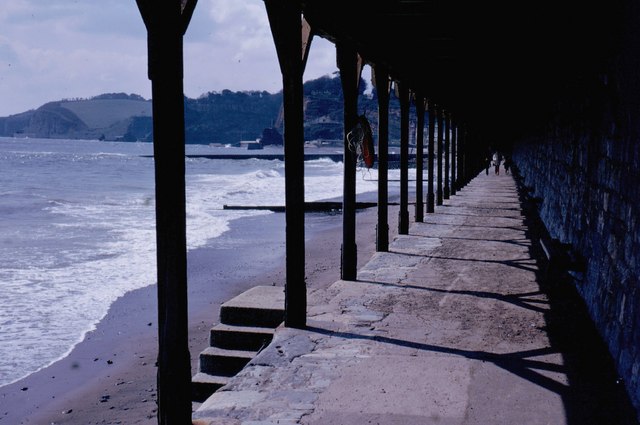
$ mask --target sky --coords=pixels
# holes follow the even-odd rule
[[[138,94],[149,100],[151,96],[151,84],[147,76],[147,47],[146,30],[135,0],[2,0],[0,7],[0,116],[6,116],[37,108],[50,101],[75,98],[87,98],[104,93],[121,92]],[[193,99],[211,91],[265,90],[274,94],[282,89],[282,78],[263,0],[199,0],[189,27],[184,37],[184,93]],[[334,44],[314,36],[304,77],[305,81],[337,72]]]

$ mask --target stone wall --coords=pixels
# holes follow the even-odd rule
[[[616,46],[615,54],[605,63],[578,77],[559,94],[550,107],[549,120],[543,128],[531,132],[537,134],[514,143],[513,160],[526,185],[534,188],[533,196],[541,199],[539,214],[551,236],[569,244],[586,259],[586,269],[581,279],[574,282],[579,293],[584,299],[594,323],[607,344],[632,401],[640,413],[640,76],[640,66],[637,53],[640,49],[638,31],[627,26],[627,31]],[[640,21],[636,6],[628,15],[636,24]]]

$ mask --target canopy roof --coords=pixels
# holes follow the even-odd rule
[[[580,83],[579,76],[586,67],[595,67],[607,52],[608,40],[615,36],[606,19],[615,16],[614,4],[607,4],[606,12],[583,2],[560,0],[543,0],[532,2],[441,0],[304,0],[303,13],[315,34],[336,43],[348,43],[354,47],[368,64],[386,66],[394,80],[407,84],[412,92],[420,93],[433,102],[448,110],[477,131],[495,131],[496,121],[510,124],[504,129],[509,137],[526,125],[534,124],[549,109],[549,98],[564,90]]]

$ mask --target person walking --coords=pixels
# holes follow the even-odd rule
[[[495,168],[495,174],[498,175],[499,175],[500,171],[501,156],[498,150],[493,154],[493,164]]]
[[[486,175],[489,175],[489,169],[491,165],[491,159],[490,152],[487,152],[484,159]]]

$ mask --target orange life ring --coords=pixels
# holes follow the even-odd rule
[[[358,117],[358,121],[363,131],[363,136],[361,144],[361,150],[364,162],[367,168],[371,168],[374,164],[375,156],[374,146],[372,133],[369,122],[363,114]]]

